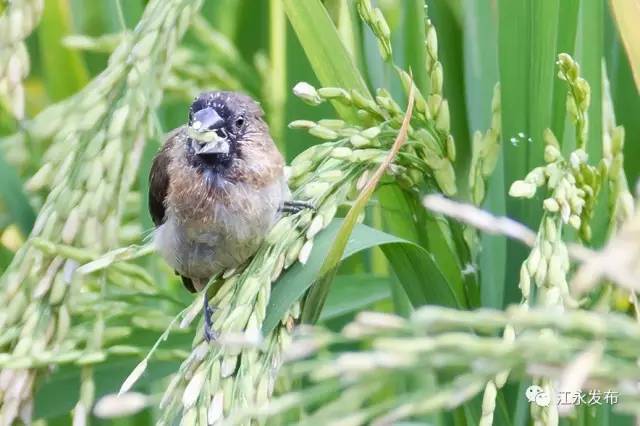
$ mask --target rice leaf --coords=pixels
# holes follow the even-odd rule
[[[43,63],[44,78],[48,95],[55,101],[63,99],[76,92],[87,83],[89,76],[81,55],[78,51],[71,50],[64,46],[62,42],[63,37],[73,32],[71,28],[71,9],[69,0],[52,0],[47,2],[38,31],[41,58]]]
[[[364,273],[353,273],[355,274],[340,275],[336,276],[335,281],[330,290],[323,310],[320,316],[319,320],[324,321],[344,315],[367,307],[374,303],[389,297],[391,293],[389,288],[392,284],[388,278],[375,276],[375,275]]]
[[[640,22],[640,5],[638,1],[626,0],[610,0],[610,4],[617,27],[628,57],[631,67],[636,86],[636,90],[640,92],[640,28],[637,23]]]
[[[503,155],[505,159],[505,185],[509,186],[513,181],[520,179],[531,169],[542,164],[544,144],[542,137],[543,130],[550,125],[552,107],[553,85],[555,74],[557,24],[559,11],[559,0],[532,2],[524,0],[500,0],[498,4],[499,18],[498,35],[501,90],[503,145]],[[533,209],[525,202],[508,196],[506,205],[507,215],[533,227],[537,226],[541,213],[538,209]],[[526,251],[509,241],[507,243],[506,282],[514,283],[518,281],[519,266],[524,259]],[[517,302],[521,294],[515,285],[507,287],[506,302]]]
[[[416,292],[417,286],[405,286],[415,299],[448,306],[456,306],[463,297],[460,291],[450,287],[429,253],[417,244],[359,223],[353,229],[341,259],[343,260],[359,252],[378,246],[389,256],[395,272],[401,279],[425,282],[425,277],[429,277],[429,285],[420,287],[421,294]],[[316,236],[311,254],[305,265],[296,263],[274,284],[262,329],[263,336],[270,333],[291,305],[303,295],[317,277],[327,253],[344,221],[337,218],[324,230]]]
[[[579,0],[566,0],[562,5],[559,11],[558,20],[558,30],[556,46],[556,53],[567,53],[571,55],[575,55],[576,38],[580,5]],[[554,79],[553,96],[553,108],[550,127],[563,147],[566,154],[574,149],[575,145],[567,143],[571,140],[570,134],[563,138],[565,126],[567,86],[565,82],[557,78]]]
[[[285,10],[292,26],[298,37],[313,68],[316,75],[322,84],[326,86],[335,86],[356,90],[369,97],[369,91],[361,75],[340,39],[336,29],[331,20],[326,10],[319,0],[307,0],[303,1],[291,0],[284,0]],[[336,103],[332,103],[340,116],[344,118],[351,118],[355,119],[353,110]]]
[[[36,215],[29,201],[25,192],[21,181],[15,168],[5,160],[1,151],[0,153],[0,183],[0,197],[5,207],[13,221],[17,224],[24,236],[29,235],[34,223]]]

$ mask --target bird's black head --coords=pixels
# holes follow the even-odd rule
[[[243,144],[252,141],[250,135],[261,129],[262,117],[262,109],[249,97],[240,93],[219,91],[201,93],[190,105],[187,130],[188,136],[188,145],[187,154],[191,163],[199,167],[218,171],[223,170],[231,165],[234,159],[242,154]]]

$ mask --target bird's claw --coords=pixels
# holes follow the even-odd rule
[[[306,209],[315,210],[315,206],[309,203],[301,201],[285,201],[280,209],[281,212],[294,214]]]
[[[212,317],[213,313],[218,309],[210,306],[208,302],[208,298],[206,292],[203,297],[204,303],[203,309],[204,319],[204,336],[207,342],[217,339],[218,335],[213,328],[213,322]]]

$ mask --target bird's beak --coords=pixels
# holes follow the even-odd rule
[[[219,136],[215,129],[225,122],[222,119],[213,108],[206,108],[197,112],[194,116],[194,121],[187,129],[189,137],[196,141],[200,147],[196,149],[196,155],[219,154],[229,154],[229,141],[224,137]]]
[[[196,151],[196,155],[219,154],[229,154],[229,143],[227,139],[220,137],[214,132],[207,132],[209,133],[213,133],[215,136],[213,140],[208,141],[196,140],[201,145]]]

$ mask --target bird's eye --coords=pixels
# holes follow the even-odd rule
[[[244,118],[242,117],[240,117],[236,119],[235,124],[236,128],[238,128],[242,127],[244,123]]]

